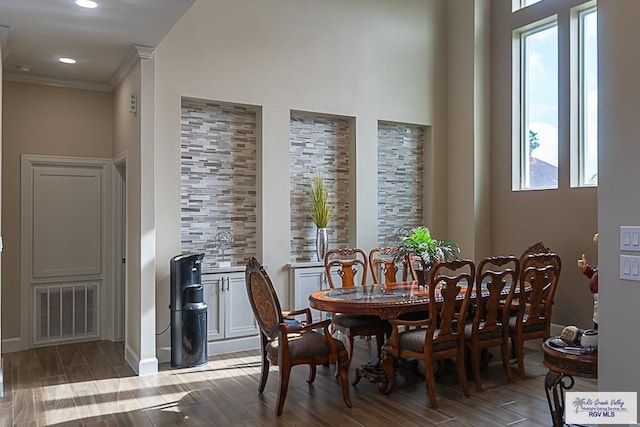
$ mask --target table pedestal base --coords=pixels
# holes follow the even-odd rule
[[[574,385],[574,379],[572,376],[550,370],[549,370],[545,378],[545,390],[551,414],[554,427],[559,427],[564,426],[564,415],[565,401],[564,390],[570,390]]]
[[[382,360],[376,358],[367,363],[356,368],[355,369],[355,378],[351,385],[356,385],[362,377],[367,378],[371,383],[376,383],[380,392],[387,393],[386,388],[388,383],[388,379],[383,367]],[[418,360],[395,359],[394,362],[394,372],[399,373],[409,380],[424,380],[424,376],[418,371]]]

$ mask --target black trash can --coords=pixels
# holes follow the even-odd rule
[[[201,282],[201,264],[204,253],[190,253],[174,256],[170,262],[171,299],[170,303],[171,315],[171,367],[188,367],[199,366],[207,363],[207,307],[204,302],[203,289]]]

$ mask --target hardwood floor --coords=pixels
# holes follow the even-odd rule
[[[84,343],[43,348],[3,355],[4,397],[0,398],[0,426],[178,426],[182,425],[223,426],[515,426],[551,426],[551,420],[544,391],[544,376],[547,370],[542,364],[542,352],[534,347],[525,349],[525,363],[529,379],[507,384],[499,357],[494,357],[482,374],[484,392],[477,393],[469,374],[471,396],[463,399],[453,363],[447,364],[443,373],[436,381],[438,410],[429,408],[424,381],[411,382],[399,377],[395,391],[389,395],[379,393],[376,386],[363,379],[355,386],[350,386],[353,408],[347,408],[343,403],[339,385],[332,368],[318,366],[318,374],[313,385],[306,384],[308,369],[302,366],[293,368],[283,415],[277,418],[274,413],[278,387],[278,371],[272,367],[264,394],[259,396],[257,389],[260,371],[260,362],[257,351],[211,356],[206,366],[186,369],[172,369],[166,364],[161,365],[159,374],[137,378],[124,360],[123,343],[97,341]],[[375,352],[373,341],[356,340],[353,366],[363,362]],[[575,391],[596,391],[596,381],[576,378]]]

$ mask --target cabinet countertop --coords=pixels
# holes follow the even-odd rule
[[[203,271],[202,272],[203,275],[218,274],[232,273],[239,272],[244,272],[246,268],[245,266],[236,266],[232,267],[228,267],[214,268]]]

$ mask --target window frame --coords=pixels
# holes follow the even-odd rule
[[[585,94],[585,30],[584,25],[585,17],[593,13],[597,13],[597,6],[595,1],[590,1],[571,9],[571,106],[571,131],[570,142],[571,146],[570,175],[570,184],[571,188],[588,187],[598,187],[597,178],[595,183],[589,183],[585,174],[585,165],[587,137],[586,106],[587,100]],[[598,168],[596,163],[596,174]]]

